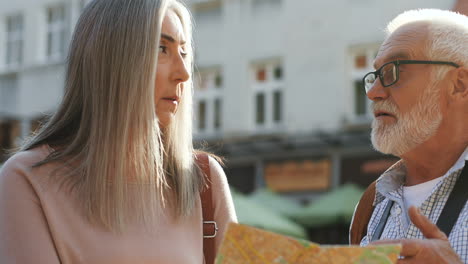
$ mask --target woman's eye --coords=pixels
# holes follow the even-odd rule
[[[167,53],[167,47],[162,45],[160,46],[159,47],[160,52]]]
[[[188,53],[183,50],[181,50],[180,53],[183,58],[186,58],[188,54]]]

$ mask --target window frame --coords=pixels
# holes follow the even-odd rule
[[[210,137],[218,136],[222,132],[223,126],[223,102],[224,78],[222,70],[220,66],[201,68],[196,75],[196,79],[194,82],[194,114],[195,118],[194,129],[195,133],[201,136]],[[205,117],[204,115],[205,125],[204,129],[200,129],[200,102],[205,102]],[[202,89],[200,86],[202,81],[206,83],[206,87]],[[219,112],[215,112],[218,104]],[[216,120],[218,116],[219,120]]]
[[[254,130],[258,133],[268,133],[275,131],[281,130],[284,124],[285,102],[285,83],[284,64],[281,59],[272,59],[259,62],[252,63],[250,73],[250,81],[251,85],[253,110],[252,117]],[[257,123],[257,96],[263,93],[264,99],[264,123]],[[257,71],[264,68],[266,76],[264,81],[257,80]],[[279,110],[275,109],[275,94],[280,94],[279,106]],[[279,79],[275,77],[275,71],[279,66],[281,70],[281,76]],[[275,113],[279,111],[280,120],[276,121],[275,118]]]
[[[362,87],[362,80],[363,76],[369,72],[374,71],[373,65],[374,59],[378,51],[379,45],[377,44],[368,44],[364,45],[361,45],[350,53],[350,62],[349,66],[350,76],[350,88],[352,92],[350,98],[352,98],[351,107],[351,119],[353,123],[370,123],[372,119],[372,115],[371,106],[372,101],[368,99],[364,90]],[[357,89],[361,89],[359,94],[364,97],[360,99],[365,102],[364,110],[365,109],[364,113],[357,113],[358,105],[358,94]],[[361,68],[357,68],[355,64],[355,59],[359,56],[363,56],[361,55],[365,55],[366,59],[366,63],[365,67]],[[360,87],[357,88],[356,86],[359,81]]]
[[[68,20],[67,5],[64,3],[60,3],[46,7],[45,12],[45,23],[46,27],[45,34],[45,57],[47,61],[59,61],[65,57],[67,42],[69,37],[67,33],[68,24]],[[63,13],[58,16],[55,13],[55,20],[54,17],[54,12],[58,12],[60,8]]]
[[[20,13],[10,14],[5,17],[5,51],[3,63],[7,69],[12,69],[20,67],[24,62],[24,36],[25,22],[24,15]],[[12,20],[17,20],[11,24],[15,25],[14,26],[14,30],[10,30],[10,21],[14,21]]]

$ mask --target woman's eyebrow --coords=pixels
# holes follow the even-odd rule
[[[161,35],[161,39],[162,38],[172,43],[176,43],[177,41],[171,36],[167,34],[162,33]],[[184,45],[186,42],[187,41],[181,40],[179,44],[182,45]]]

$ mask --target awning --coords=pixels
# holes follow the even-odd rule
[[[299,204],[282,197],[276,193],[266,188],[262,188],[257,190],[251,195],[249,197],[259,203],[267,207],[272,210],[280,213],[285,216],[290,217],[299,213],[302,209]]]
[[[359,200],[364,190],[356,185],[352,184],[345,184],[327,193],[323,194],[320,198],[316,200],[296,214],[292,216],[293,219],[305,227],[313,228],[335,224],[349,224],[351,221],[355,207]]]
[[[295,223],[279,213],[272,210],[260,204],[252,199],[241,194],[231,189],[231,191],[239,223],[248,225],[297,238],[307,238],[307,234],[303,227]]]

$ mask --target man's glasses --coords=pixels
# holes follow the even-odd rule
[[[363,78],[363,82],[366,93],[367,94],[373,86],[378,76],[383,87],[388,87],[396,83],[399,79],[399,75],[400,71],[399,69],[399,65],[406,64],[426,64],[445,65],[449,65],[457,68],[460,67],[458,64],[452,62],[442,61],[434,61],[412,60],[396,60],[398,61],[393,61],[383,64],[377,71],[367,73]]]

